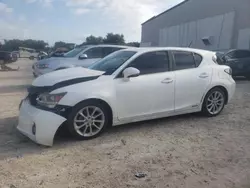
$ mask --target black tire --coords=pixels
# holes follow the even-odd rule
[[[212,117],[216,116],[220,114],[224,108],[226,101],[226,95],[224,91],[218,87],[211,89],[206,95],[204,99],[202,107],[202,111],[201,111],[203,115],[208,117]],[[222,95],[223,99],[222,107],[221,108],[218,112],[214,114],[209,111],[207,106],[208,104],[209,97],[214,93],[216,92],[218,92]]]
[[[70,133],[74,138],[81,140],[87,140],[95,138],[102,134],[111,122],[110,119],[111,119],[110,116],[109,112],[106,106],[101,103],[97,101],[92,100],[94,101],[89,100],[91,101],[85,101],[75,106],[70,114],[68,118],[67,126]],[[103,113],[105,118],[103,127],[101,129],[98,133],[92,136],[86,136],[80,135],[77,131],[74,126],[74,120],[78,113],[80,111],[88,106],[95,107],[99,108]]]

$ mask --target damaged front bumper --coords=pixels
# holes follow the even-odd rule
[[[54,137],[58,129],[62,124],[62,123],[66,121],[66,118],[59,115],[55,113],[37,108],[31,105],[29,99],[24,99],[20,106],[20,111],[18,124],[17,128],[20,132],[28,137],[35,142],[42,145],[48,146],[52,146],[53,144]]]

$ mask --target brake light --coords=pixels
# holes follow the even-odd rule
[[[231,76],[232,76],[232,69],[230,68],[228,68],[223,71],[225,72]]]

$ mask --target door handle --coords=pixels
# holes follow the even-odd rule
[[[173,79],[171,78],[167,78],[165,79],[160,83],[168,84],[173,82]]]
[[[201,73],[199,77],[202,78],[206,78],[210,76],[206,73],[202,73],[202,75]]]

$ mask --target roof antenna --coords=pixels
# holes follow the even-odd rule
[[[194,41],[191,41],[188,46],[188,47],[192,47],[191,46],[193,42]]]

